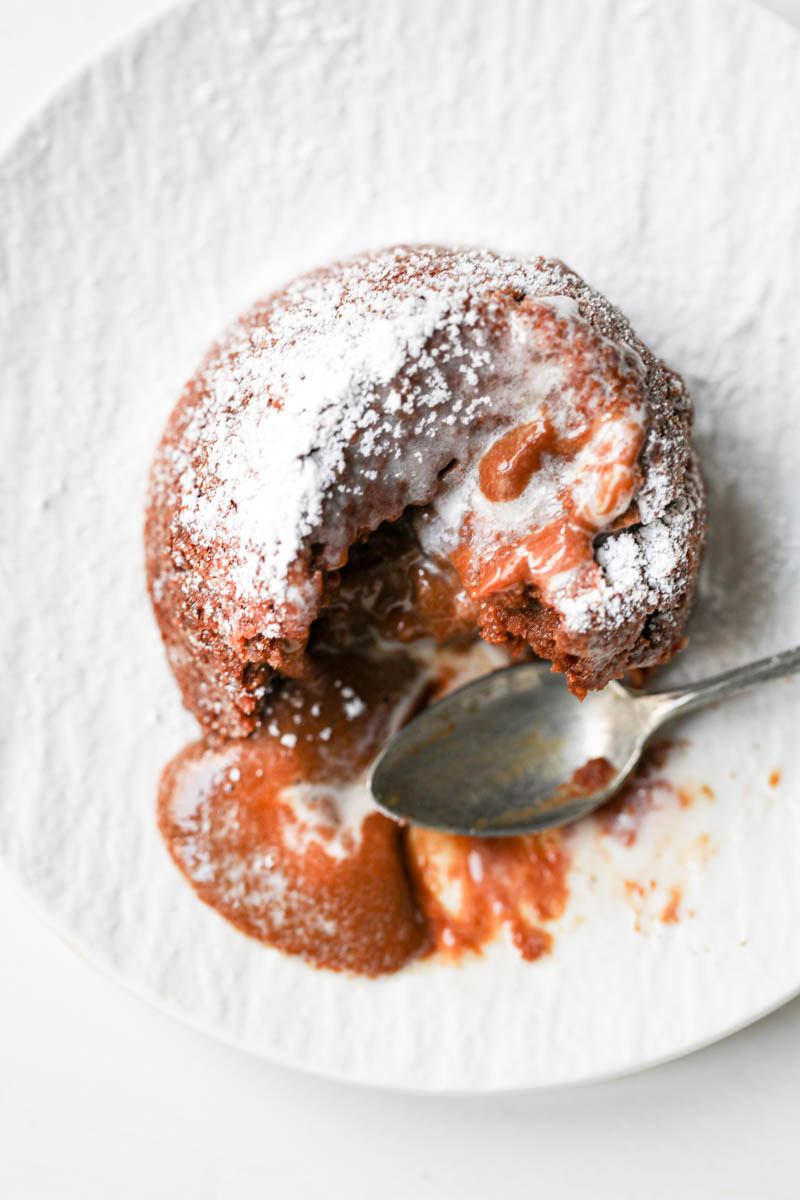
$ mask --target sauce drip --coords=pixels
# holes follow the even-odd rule
[[[431,934],[411,895],[402,854],[402,832],[394,822],[374,811],[356,832],[340,831],[334,791],[323,787],[310,792],[304,812],[281,798],[281,790],[297,779],[297,755],[273,739],[260,735],[240,745],[231,742],[219,753],[196,742],[171,763],[163,778],[159,799],[159,825],[173,858],[201,899],[247,935],[326,967],[373,975],[394,971],[432,947]]]
[[[570,782],[567,787],[572,795],[579,796],[588,796],[603,789],[615,775],[615,767],[604,757],[596,757],[589,760],[575,771]]]
[[[440,952],[458,958],[466,952],[477,953],[505,927],[521,956],[531,962],[550,950],[553,936],[541,926],[541,922],[556,919],[564,910],[568,896],[567,877],[571,860],[559,833],[499,838],[458,837],[412,826],[407,833],[410,862],[417,898]]]
[[[499,438],[482,458],[479,464],[479,485],[482,493],[491,502],[506,502],[518,498],[526,488],[534,473],[539,470],[544,453],[561,453],[558,440],[549,422],[521,424]]]
[[[684,805],[684,797],[661,771],[675,743],[671,740],[663,739],[652,744],[645,752],[637,769],[615,798],[598,810],[596,818],[603,833],[613,837],[627,846],[634,845],[640,825],[646,814],[666,802],[676,801]]]
[[[669,924],[677,923],[680,919],[680,907],[682,896],[681,889],[677,887],[672,887],[670,891],[669,899],[662,912],[660,918],[662,923]]]
[[[200,741],[188,747],[166,768],[159,791],[159,826],[172,857],[200,897],[244,933],[325,967],[374,975],[395,970],[432,947],[431,933],[414,901],[404,859],[402,830],[383,814],[366,810],[363,774],[400,719],[415,706],[425,685],[425,674],[410,656],[401,652],[376,654],[372,647],[347,652],[319,646],[307,679],[285,680],[266,706],[261,729],[248,739],[228,742],[219,750]],[[356,813],[345,811],[355,799]]]
[[[369,808],[364,773],[395,727],[421,705],[462,680],[455,663],[470,650],[451,651],[433,670],[402,650],[378,653],[369,643],[344,651],[328,643],[317,647],[312,674],[301,681],[285,679],[265,708],[263,727],[248,739],[231,741],[216,749],[201,741],[187,747],[166,767],[159,791],[159,826],[172,857],[201,899],[244,933],[323,967],[373,976],[392,971],[435,951],[451,960],[478,953],[504,930],[522,957],[531,962],[550,951],[553,935],[545,926],[562,915],[568,900],[569,835],[556,831],[500,839],[456,836],[398,824]],[[672,743],[656,743],[620,797],[596,814],[602,830],[630,845],[645,812],[659,804],[670,785],[660,772]],[[615,768],[604,759],[592,759],[577,770],[567,787],[573,795],[586,795],[603,787]]]
[[[569,857],[560,839],[553,836],[502,839],[456,838],[401,827],[368,807],[366,771],[391,733],[421,706],[464,680],[464,670],[474,654],[474,609],[450,564],[425,558],[410,531],[401,527],[384,527],[355,550],[347,567],[330,581],[331,597],[323,618],[315,626],[299,678],[282,678],[265,700],[260,729],[250,737],[215,748],[201,741],[185,749],[165,770],[159,794],[159,825],[172,857],[202,900],[245,933],[322,966],[377,976],[434,951],[477,951],[504,926],[523,957],[532,960],[549,950],[551,938],[541,925],[559,914],[566,903]],[[450,912],[438,884],[460,878],[465,908],[459,913]],[[442,651],[417,652],[420,637],[447,643]]]
[[[527,518],[522,530],[515,521],[507,534],[486,531],[475,513],[468,513],[453,560],[472,597],[481,602],[518,584],[536,588],[545,602],[556,603],[558,596],[573,596],[598,587],[599,579],[593,548],[596,536],[637,520],[634,499],[640,480],[638,461],[644,434],[640,380],[614,349],[589,330],[573,326],[542,306],[528,313],[536,337],[530,351],[532,362],[560,364],[560,381],[547,396],[539,419],[505,431],[485,452],[478,465],[479,491],[490,504],[508,504],[519,498],[547,468],[558,466],[561,482],[554,500],[558,516],[536,523]],[[554,484],[542,483],[538,490],[543,493]],[[597,370],[598,361],[603,365],[602,382]]]

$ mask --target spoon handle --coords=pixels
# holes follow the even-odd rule
[[[680,689],[649,693],[641,698],[650,701],[658,725],[679,713],[689,712],[736,693],[754,684],[800,671],[800,647],[796,647],[742,666]]]

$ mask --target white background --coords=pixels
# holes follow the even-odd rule
[[[475,1197],[495,1193],[514,1198],[557,1189],[559,1197],[634,1198],[796,1197],[799,1192],[796,1145],[800,1105],[800,1000],[721,1044],[673,1064],[621,1081],[568,1091],[477,1099],[437,1099],[374,1093],[309,1078],[247,1058],[165,1019],[99,976],[46,930],[0,874],[0,1198],[228,1197],[237,1194],[277,1197]],[[166,6],[163,0],[0,0],[0,137],[5,141],[62,81],[123,33]],[[772,5],[800,23],[800,0],[776,0]]]

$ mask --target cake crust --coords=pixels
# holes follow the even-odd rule
[[[683,381],[642,343],[620,312],[560,262],[423,246],[397,247],[313,272],[258,304],[231,327],[187,385],[168,423],[152,466],[145,531],[148,587],[171,666],[187,705],[211,740],[248,735],[259,725],[266,696],[281,677],[303,678],[313,667],[313,644],[321,623],[334,632],[360,604],[366,583],[385,592],[393,572],[395,600],[373,624],[402,642],[429,635],[440,641],[472,634],[549,659],[576,693],[667,660],[681,645],[703,547],[705,520],[703,488],[691,443],[692,406]]]

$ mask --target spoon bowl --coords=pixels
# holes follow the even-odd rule
[[[614,682],[602,691],[589,693],[581,703],[568,692],[563,677],[552,674],[547,663],[535,662],[500,670],[464,686],[437,702],[396,734],[375,764],[371,778],[373,797],[385,812],[423,826],[450,832],[490,836],[511,835],[574,820],[612,796],[636,765],[649,730],[648,708],[632,705],[627,690]],[[608,780],[588,794],[572,782],[579,773]],[[597,771],[586,771],[587,764],[596,764]]]
[[[430,706],[393,736],[372,768],[370,784],[375,803],[389,815],[418,825],[457,834],[499,836],[532,832],[573,821],[608,801],[630,776],[650,735],[679,713],[697,708],[756,682],[800,670],[800,647],[756,662],[681,690],[645,693],[614,683],[579,700],[568,691],[563,678],[542,662],[525,663],[491,673],[457,690]]]

